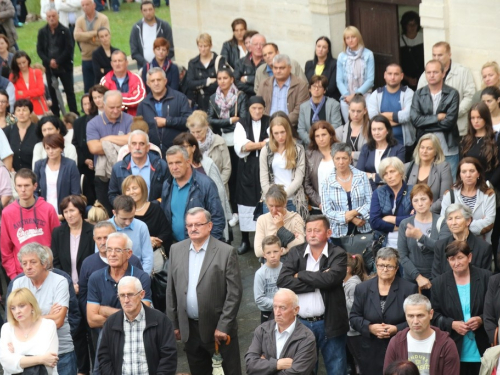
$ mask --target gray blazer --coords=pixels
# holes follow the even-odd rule
[[[453,180],[450,167],[447,161],[441,163],[432,165],[427,184],[430,187],[433,194],[433,203],[431,207],[431,211],[439,215],[441,212],[441,203],[445,192],[450,189],[453,183]],[[406,181],[408,185],[416,185],[417,182],[419,167],[415,162],[410,172],[408,169],[412,163],[410,162],[405,165],[407,181]]]
[[[347,140],[348,133],[349,129],[349,122],[335,129],[336,135],[338,140],[352,147],[350,140]],[[353,166],[356,167],[362,147],[367,143],[363,133],[363,129],[361,129],[358,139],[357,143],[357,147],[359,151],[354,151],[353,149],[352,156]]]
[[[438,214],[432,213],[432,225],[430,237],[424,234],[418,241],[413,238],[409,238],[405,235],[408,224],[415,225],[415,215],[401,221],[398,231],[398,249],[400,256],[400,263],[404,270],[403,277],[411,282],[415,282],[417,276],[421,275],[431,280],[432,265],[434,258],[434,247],[439,235],[439,231],[437,228],[437,224],[440,217]],[[418,244],[424,245],[421,248]]]
[[[212,343],[214,339],[214,333],[217,329],[232,336],[237,334],[237,315],[242,296],[242,286],[238,262],[235,250],[230,246],[214,238],[210,237],[204,260],[201,269],[197,287],[199,314],[199,324],[200,336],[203,343]],[[189,325],[187,313],[187,295],[189,276],[189,248],[192,240],[187,239],[171,246],[167,290],[167,315],[172,322],[174,329],[180,329],[182,340],[185,344],[189,337]]]
[[[311,106],[310,101],[306,101],[300,105],[299,114],[298,129],[298,133],[305,147],[310,144],[309,133],[311,126]],[[326,121],[330,123],[334,128],[339,128],[342,124],[340,109],[340,104],[334,99],[326,97],[325,105],[326,117]]]
[[[311,330],[302,324],[299,319],[296,319],[296,325],[294,330],[284,345],[279,358],[289,358],[293,359],[292,367],[288,370],[284,371],[276,371],[278,358],[276,345],[275,330],[276,324],[274,320],[265,322],[255,329],[252,342],[245,356],[247,375],[282,374],[290,374],[313,375],[317,359],[316,343],[314,335]]]

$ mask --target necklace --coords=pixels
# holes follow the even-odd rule
[[[36,324],[35,322],[28,331],[27,333],[24,333],[24,329],[22,333],[25,340],[26,339],[27,339],[32,330]]]
[[[147,204],[149,202],[147,202],[140,208],[136,209],[136,211],[142,211],[143,208],[144,210],[144,208]]]
[[[477,144],[479,144],[479,142],[484,138],[482,137],[476,137]]]
[[[340,181],[345,183],[349,181],[350,181],[351,177],[352,177],[352,173],[349,173],[349,176],[345,179],[340,177],[340,175],[337,175],[337,177],[339,180]]]

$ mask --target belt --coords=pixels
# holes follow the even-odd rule
[[[301,317],[299,316],[300,319],[310,322],[315,322],[324,320],[324,315],[320,315],[322,316],[309,317],[307,318]]]

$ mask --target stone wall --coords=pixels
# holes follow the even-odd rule
[[[342,46],[342,33],[345,26],[345,0],[190,0],[170,0],[171,15],[176,55],[176,60],[179,64],[187,66],[188,61],[198,54],[196,43],[196,37],[203,32],[207,32],[212,36],[213,44],[213,51],[220,53],[223,42],[231,38],[232,34],[231,25],[232,20],[240,17],[247,21],[249,30],[257,30],[266,37],[267,41],[276,43],[279,47],[281,53],[287,54],[304,66],[306,61],[312,59],[314,54],[314,42],[320,35],[337,36],[332,38],[334,57],[340,53]]]

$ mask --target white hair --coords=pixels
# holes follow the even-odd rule
[[[128,235],[122,232],[116,232],[109,234],[106,241],[106,247],[108,247],[109,240],[113,238],[120,238],[125,240],[126,242],[125,249],[127,249],[132,250],[133,244],[132,240],[128,237]]]
[[[142,130],[138,129],[135,130],[129,133],[128,144],[129,145],[131,145],[131,140],[134,135],[140,135],[144,136],[146,140],[146,144],[149,144],[149,137],[147,133]]]
[[[142,291],[143,289],[141,282],[137,277],[131,276],[125,276],[121,278],[118,284],[118,292],[121,286],[124,286],[129,284],[133,284],[136,292]]]
[[[299,306],[299,299],[297,295],[291,289],[285,288],[279,288],[279,290],[275,293],[275,297],[278,295],[284,294],[287,295],[290,299],[292,303],[292,307],[294,308],[298,306]]]

